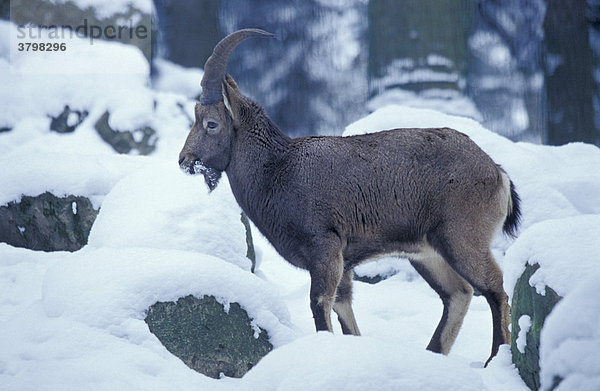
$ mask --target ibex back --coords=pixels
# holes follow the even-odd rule
[[[424,129],[398,129],[352,137],[321,137],[289,138],[272,122],[261,106],[241,94],[235,82],[226,72],[228,57],[239,43],[250,36],[273,36],[261,30],[245,29],[229,35],[218,44],[206,64],[201,98],[195,109],[195,122],[180,153],[179,165],[188,173],[203,174],[211,191],[217,185],[222,172],[226,172],[235,198],[245,213],[287,261],[310,272],[310,305],[317,330],[331,330],[330,309],[336,311],[344,334],[360,334],[351,305],[353,268],[363,262],[391,254],[408,258],[417,271],[441,297],[444,307],[442,317],[427,348],[431,351],[448,354],[463,321],[475,286],[490,304],[493,322],[492,359],[501,344],[509,343],[509,309],[501,271],[489,250],[493,236],[503,228],[506,233],[514,234],[519,220],[519,199],[507,174],[484,152],[464,134],[448,128]]]

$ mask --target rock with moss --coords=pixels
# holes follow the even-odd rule
[[[256,255],[253,243],[251,228],[248,218],[245,213],[242,212],[241,216],[241,220],[245,228],[246,236],[247,251],[246,256],[252,263],[251,271],[254,272],[256,265]]]
[[[540,386],[540,371],[539,360],[540,334],[546,318],[561,298],[552,288],[546,286],[545,295],[540,294],[529,283],[530,278],[539,267],[539,264],[531,265],[527,264],[525,270],[516,283],[511,306],[511,346],[512,360],[518,370],[521,377],[530,389],[538,390]],[[526,345],[519,350],[517,343],[520,330],[519,321],[523,315],[529,316],[531,324],[525,336]]]
[[[51,119],[50,130],[60,133],[70,133],[74,131],[84,120],[88,116],[88,111],[84,110],[80,111],[71,109],[67,104],[59,115],[55,116],[49,116]]]
[[[212,296],[195,297],[190,295],[179,299],[175,302],[157,302],[149,308],[145,320],[150,330],[170,352],[181,359],[188,367],[213,378],[224,376],[240,378],[273,348],[266,331],[252,326],[250,318],[245,310],[237,303],[231,303],[227,309]]]
[[[4,206],[0,206],[0,242],[4,242],[14,246],[46,251],[75,251],[87,244],[89,232],[98,212],[93,206],[89,199],[85,197],[71,195],[64,197],[59,197],[47,192],[37,196],[23,196],[20,201],[11,202]]]
[[[94,127],[103,140],[113,147],[113,149],[119,153],[126,154],[134,151],[141,155],[147,155],[153,152],[156,147],[157,138],[155,130],[148,126],[141,127],[133,130],[117,130],[112,128],[109,123],[110,114],[107,110],[96,122]]]
[[[357,274],[355,271],[354,276],[354,280],[363,282],[371,284],[375,284],[384,280],[392,276],[378,274],[374,276],[363,275]]]

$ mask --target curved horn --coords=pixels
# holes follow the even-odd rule
[[[231,34],[222,39],[215,47],[212,54],[207,60],[205,64],[203,77],[201,82],[202,92],[200,99],[202,105],[215,103],[223,100],[221,88],[221,84],[226,72],[227,65],[229,57],[238,44],[247,38],[255,36],[270,37],[274,37],[274,34],[258,29],[242,29]]]

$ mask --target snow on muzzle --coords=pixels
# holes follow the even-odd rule
[[[215,189],[221,177],[222,173],[221,171],[205,166],[204,163],[199,160],[195,160],[193,163],[189,164],[182,163],[180,166],[181,170],[185,173],[189,175],[196,175],[201,174],[204,176],[205,182],[209,189],[211,191]]]

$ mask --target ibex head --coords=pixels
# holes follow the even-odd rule
[[[239,100],[243,98],[232,78],[226,76],[226,70],[229,57],[237,45],[247,38],[255,36],[273,37],[273,34],[257,29],[243,29],[230,34],[218,43],[205,65],[203,78],[201,82],[202,90],[200,101],[195,107],[195,122],[190,131],[179,157],[179,164],[182,170],[190,174],[203,174],[207,185],[211,191],[216,187],[223,171],[227,168],[230,158],[235,125],[240,116],[234,114],[239,104]]]

